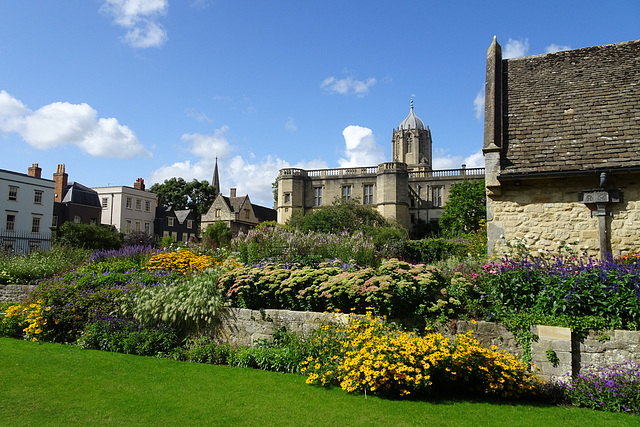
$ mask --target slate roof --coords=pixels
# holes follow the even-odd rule
[[[528,57],[503,60],[503,150],[501,175],[537,173],[547,173],[640,168],[640,40],[628,42],[598,46]]]
[[[65,188],[64,196],[61,201],[61,203],[71,203],[88,206],[99,207],[101,208],[100,200],[97,192],[90,188],[76,182],[70,182]]]

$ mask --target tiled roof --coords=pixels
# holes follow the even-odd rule
[[[502,174],[514,174],[581,171],[635,167],[640,167],[640,40],[585,48],[535,56],[503,60],[503,147]]]

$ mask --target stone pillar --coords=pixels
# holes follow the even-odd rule
[[[409,176],[406,163],[398,162],[389,162],[378,165],[377,171],[377,194],[376,198],[378,210],[385,218],[395,220],[399,226],[409,229],[410,225],[409,202]]]

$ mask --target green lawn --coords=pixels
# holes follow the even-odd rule
[[[304,376],[272,373],[256,370],[197,364],[79,349],[75,347],[0,338],[0,426],[99,425],[156,425],[171,426],[214,425],[250,425],[275,426],[298,425],[469,426],[612,426],[640,425],[638,416],[597,412],[574,408],[545,406],[524,403],[450,400],[422,401],[388,400],[360,395],[350,395],[338,389],[325,389],[306,385]]]

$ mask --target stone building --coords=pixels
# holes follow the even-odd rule
[[[432,145],[431,130],[414,114],[412,102],[409,114],[392,133],[392,161],[373,166],[335,169],[309,170],[291,168],[281,169],[278,178],[278,198],[277,202],[278,222],[283,224],[296,212],[303,212],[329,205],[336,199],[347,201],[354,200],[374,206],[386,218],[396,221],[399,225],[411,230],[420,223],[425,224],[438,220],[442,213],[442,209],[448,198],[449,190],[453,184],[464,179],[484,179],[484,168],[467,168],[463,164],[461,169],[443,170],[432,170]]]
[[[600,255],[637,252],[640,236],[640,40],[512,59],[502,59],[502,50],[495,37],[487,53],[484,148],[486,173],[488,250],[496,255],[505,251],[503,244],[524,237],[531,250],[554,250],[559,242],[573,244],[590,255]]]

